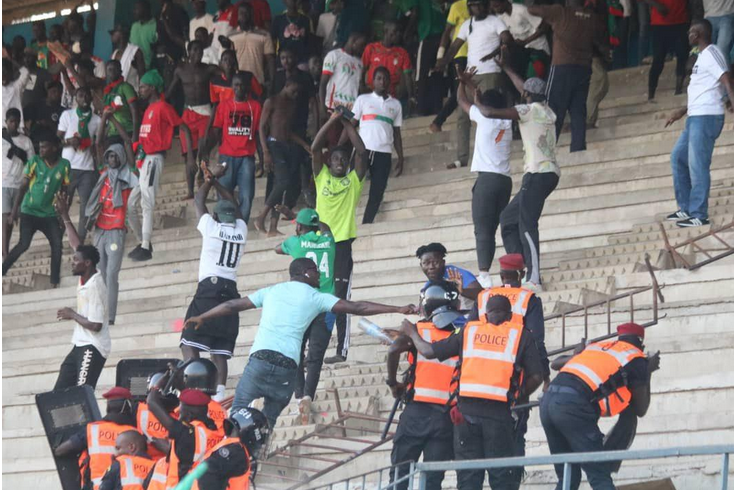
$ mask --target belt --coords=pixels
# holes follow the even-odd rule
[[[584,396],[576,390],[570,387],[564,386],[556,386],[552,385],[548,387],[548,392],[554,393],[567,394],[582,396]]]

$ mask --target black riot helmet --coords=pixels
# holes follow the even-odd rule
[[[437,328],[442,329],[449,327],[455,319],[461,316],[459,309],[460,305],[459,292],[455,285],[446,281],[432,281],[421,292],[421,308],[426,319],[431,321]]]
[[[204,392],[210,395],[216,394],[216,388],[217,368],[209,359],[193,359],[181,364],[178,368],[175,377],[176,379],[174,383],[175,388],[181,391],[184,389],[196,389]]]
[[[260,449],[266,442],[270,432],[269,422],[262,412],[253,408],[243,408],[230,414],[229,418],[224,422],[226,434],[231,434],[233,429],[235,429],[240,441],[247,449],[251,457],[255,457]]]
[[[147,391],[149,392],[153,389],[160,388],[163,396],[163,405],[169,412],[174,410],[179,404],[178,398],[170,386],[170,384],[166,384],[165,386],[161,386],[161,381],[166,375],[168,371],[160,371],[153,374],[148,377],[148,386]]]

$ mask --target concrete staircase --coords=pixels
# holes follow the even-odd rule
[[[657,223],[675,208],[668,156],[682,128],[682,122],[665,129],[664,123],[671,110],[685,104],[685,98],[672,96],[672,80],[665,79],[656,103],[645,102],[645,70],[631,69],[611,73],[612,91],[603,104],[598,128],[588,130],[588,151],[568,154],[569,134],[561,135],[559,157],[563,177],[547,203],[540,223],[544,304],[547,316],[569,304],[582,304],[651,284],[649,273],[639,266],[647,252],[661,268],[662,237]],[[666,300],[660,307],[660,324],[649,330],[648,347],[662,352],[662,368],[654,377],[652,407],[641,423],[634,448],[731,442],[734,438],[734,262],[733,256],[693,272],[677,269],[656,272]],[[353,298],[400,304],[415,302],[424,278],[413,255],[417,246],[440,240],[450,252],[447,261],[477,271],[470,203],[474,178],[466,169],[444,170],[454,156],[453,118],[438,135],[427,132],[428,118],[408,119],[403,130],[406,160],[404,176],[391,179],[376,224],[359,226],[359,238],[354,244]],[[55,321],[56,309],[74,304],[76,281],[69,274],[70,249],[65,249],[61,288],[43,290],[49,267],[48,247],[41,235],[3,281],[3,466],[3,483],[10,488],[60,488],[34,403],[34,395],[52,388],[61,361],[68,351],[72,323]],[[178,336],[171,324],[182,317],[195,291],[200,243],[191,202],[184,202],[183,167],[174,149],[167,163],[157,213],[154,260],[144,263],[123,262],[117,324],[112,328],[113,350],[99,381],[98,394],[114,384],[116,362],[129,357],[178,357]],[[387,413],[393,403],[384,381],[385,349],[354,329],[349,363],[325,368],[314,408],[314,424],[334,421],[338,413],[332,389],[337,388],[343,411]],[[679,489],[709,489],[715,484],[718,458],[690,458],[625,464],[616,481],[627,483],[671,476]],[[241,295],[286,279],[288,259],[271,252],[280,241],[251,230],[238,281]],[[714,152],[710,209],[713,227],[734,219],[734,124],[729,117]],[[257,328],[259,312],[240,314],[241,329],[227,387],[232,391],[242,371]],[[388,444],[321,479],[328,482],[389,465]],[[314,430],[315,425],[297,426],[294,403],[281,415],[273,444],[279,445]],[[528,454],[548,454],[544,435],[534,410],[527,439]],[[552,488],[554,476],[549,468],[531,469],[523,488]],[[600,308],[588,314],[589,337],[606,334],[607,315]],[[584,333],[582,315],[567,317],[565,339],[575,343]],[[644,322],[651,318],[652,295],[635,298],[635,320]],[[680,229],[664,223],[672,243],[679,243],[707,229]],[[546,323],[548,349],[561,347],[561,321]],[[517,191],[522,172],[521,142],[513,142],[513,182]],[[630,319],[629,302],[618,301],[611,312],[613,323]],[[262,206],[265,182],[258,179],[254,213]],[[380,325],[399,325],[399,315],[385,315],[374,319]],[[293,226],[284,222],[280,231],[292,235]],[[444,487],[455,485],[454,475],[448,475]],[[127,249],[137,244],[131,234]],[[366,196],[357,212],[361,216]]]

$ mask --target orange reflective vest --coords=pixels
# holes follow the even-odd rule
[[[534,293],[526,288],[519,287],[500,286],[482,290],[479,294],[476,301],[480,319],[484,319],[484,315],[486,312],[486,305],[489,298],[496,295],[501,295],[507,297],[512,306],[512,313],[523,317],[526,315],[530,299],[533,297]]]
[[[137,413],[137,425],[142,434],[150,441],[155,438],[164,439],[168,439],[168,432],[165,428],[150,410],[147,403],[142,402],[138,404]],[[148,453],[154,461],[166,456],[165,454],[160,451],[152,444],[148,444]],[[178,419],[178,411],[169,414],[174,418]]]
[[[223,429],[223,424],[227,417],[227,410],[218,402],[211,400],[208,405],[208,411],[207,415],[216,425],[218,429]],[[175,412],[175,418],[179,419],[179,408],[176,408],[174,414]]]
[[[143,483],[156,462],[146,457],[123,455],[116,458],[120,465],[120,481],[122,490],[143,490]]]
[[[466,324],[463,335],[462,361],[459,380],[459,393],[461,397],[477,398],[505,402],[509,401],[508,393],[511,389],[517,355],[523,330],[522,321],[511,321],[498,325],[480,321],[473,321]]]
[[[169,466],[168,462],[166,458],[162,458],[155,462],[152,470],[153,474],[149,482],[147,490],[166,490],[166,486],[168,470]]]
[[[136,430],[136,428],[128,425],[121,425],[111,422],[103,420],[87,424],[87,451],[89,459],[88,465],[90,478],[93,484],[94,490],[97,490],[106,471],[112,463],[115,452],[115,441],[120,433],[131,430]],[[82,479],[84,482],[84,474]]]
[[[416,358],[409,353],[409,361],[414,368],[414,373],[412,385],[413,401],[445,405],[449,400],[452,392],[451,383],[459,359],[458,356],[442,361],[435,359],[428,359],[418,353]],[[432,322],[417,322],[417,329],[419,334],[426,342],[433,343],[449,337],[453,332],[436,328]]]
[[[212,430],[207,427],[203,422],[196,420],[189,424],[194,427],[195,443],[195,450],[192,463],[190,470],[193,470],[204,457],[209,449],[217,445],[224,437],[223,429]],[[176,443],[174,439],[171,440],[171,448],[169,456],[169,465],[166,483],[166,489],[174,488],[178,483],[180,478],[179,471],[179,465],[180,461],[176,453],[175,448]]]
[[[570,359],[560,371],[573,374],[585,382],[597,396],[601,396],[599,403],[602,416],[610,417],[618,414],[630,405],[631,393],[626,386],[605,386],[609,380],[634,359],[644,357],[644,353],[637,347],[629,343],[617,340],[595,343],[587,346],[584,351]]]
[[[207,452],[204,460],[208,459],[210,456],[221,448],[228,445],[235,444],[239,445],[244,449],[246,457],[248,458],[248,469],[244,475],[229,478],[226,490],[248,490],[249,488],[251,469],[249,462],[250,456],[245,446],[241,444],[239,438],[231,437],[227,437],[218,444]],[[191,490],[200,490],[199,484],[197,479],[191,488]]]

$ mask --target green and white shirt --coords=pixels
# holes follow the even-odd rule
[[[390,96],[384,98],[374,93],[361,95],[357,98],[352,110],[354,117],[359,123],[359,133],[367,150],[385,153],[392,153],[394,138],[394,128],[402,126],[402,106],[398,100]]]
[[[284,252],[294,258],[306,258],[310,259],[317,265],[320,272],[320,283],[319,292],[325,293],[334,294],[334,276],[335,242],[333,237],[330,233],[310,232],[299,236],[294,236],[290,237],[284,241],[281,247]]]

